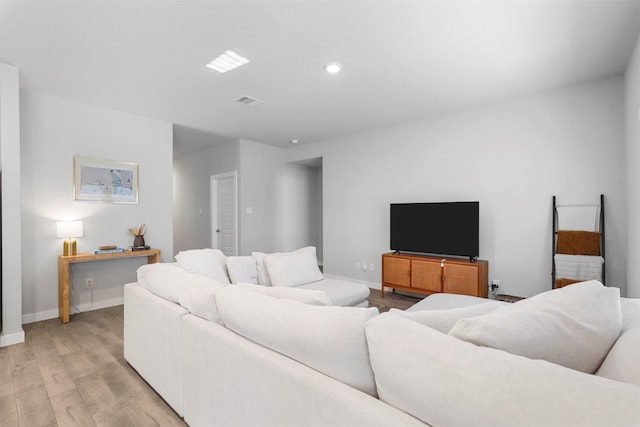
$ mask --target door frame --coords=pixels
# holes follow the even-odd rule
[[[218,229],[218,187],[217,183],[219,179],[233,178],[234,216],[234,223],[235,251],[234,255],[237,256],[239,252],[238,225],[238,187],[237,170],[213,175],[210,176],[210,203],[211,243],[211,248],[218,248],[218,242],[216,230]]]

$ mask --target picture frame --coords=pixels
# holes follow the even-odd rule
[[[74,156],[74,200],[126,204],[138,204],[138,164],[136,163]]]

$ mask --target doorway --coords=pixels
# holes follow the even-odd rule
[[[210,176],[211,223],[211,247],[215,249],[219,249],[227,256],[236,256],[238,253],[238,231],[237,208],[237,171],[223,173]]]

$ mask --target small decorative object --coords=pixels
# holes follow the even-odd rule
[[[96,201],[112,203],[119,203],[138,204],[138,164],[132,163],[82,157],[74,157],[74,190],[75,200],[82,201]]]
[[[57,238],[65,238],[63,246],[63,255],[68,256],[77,255],[77,247],[75,237],[83,237],[83,225],[82,221],[60,221],[56,223],[57,227]]]
[[[145,246],[144,234],[145,228],[145,224],[141,224],[136,228],[130,228],[128,231],[129,234],[134,236],[134,240],[133,245],[134,248],[143,247]]]

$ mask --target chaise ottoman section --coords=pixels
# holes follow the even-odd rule
[[[346,280],[331,278],[324,278],[323,280],[299,286],[297,288],[304,289],[319,290],[323,291],[327,294],[333,305],[342,306],[369,307],[367,299],[370,293],[370,289],[366,285]]]

